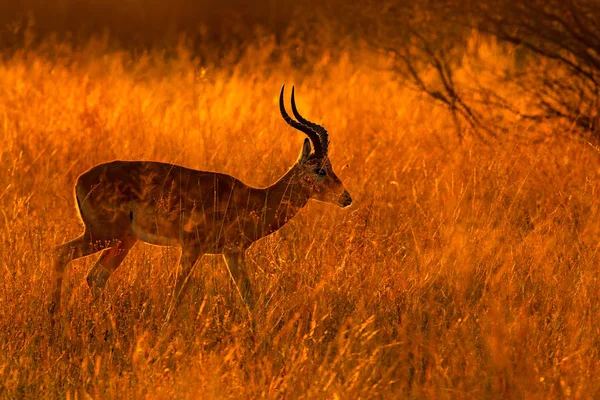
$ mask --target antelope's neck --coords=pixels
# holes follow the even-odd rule
[[[268,235],[278,230],[297,214],[296,213],[305,206],[310,198],[310,190],[303,185],[295,169],[291,169],[274,184],[266,188],[258,190],[264,191],[264,199],[263,208],[261,213],[262,221],[262,236]]]

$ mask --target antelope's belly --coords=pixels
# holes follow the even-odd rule
[[[132,212],[131,232],[141,240],[148,243],[163,246],[180,246],[184,243],[190,241],[195,242],[208,253],[219,254],[224,248],[233,247],[244,247],[253,240],[246,236],[245,223],[233,211],[225,212],[213,212],[208,214],[195,209],[189,210],[175,210],[166,212],[151,204],[146,203],[130,204]]]
[[[162,212],[155,207],[149,206],[145,204],[131,204],[131,230],[134,235],[143,241],[151,244],[163,246],[180,246],[182,241],[183,234],[182,230],[181,213],[177,213],[173,212],[169,213]]]
[[[162,246],[180,246],[180,240],[176,238],[171,237],[153,233],[139,228],[139,227],[132,226],[132,231],[137,238],[144,242],[155,245]]]

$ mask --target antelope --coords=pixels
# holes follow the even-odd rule
[[[325,128],[302,117],[296,107],[293,87],[291,94],[291,105],[296,121],[288,115],[284,105],[284,84],[279,95],[280,113],[287,124],[306,135],[300,155],[296,162],[279,180],[266,188],[254,188],[227,174],[189,169],[179,165],[150,161],[114,161],[97,165],[78,177],[74,190],[80,218],[85,227],[83,235],[56,247],[53,252],[53,289],[49,310],[51,314],[60,308],[61,287],[65,269],[71,261],[99,252],[100,256],[88,274],[86,279],[95,299],[100,295],[109,278],[138,241],[161,246],[179,246],[182,252],[172,298],[177,299],[183,295],[195,263],[205,254],[222,255],[237,289],[249,310],[254,306],[254,296],[247,273],[244,258],[245,251],[256,241],[277,231],[295,216],[311,199],[334,204],[342,208],[350,206],[353,199],[334,172],[328,154],[328,133]]]

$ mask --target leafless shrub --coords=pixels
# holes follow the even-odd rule
[[[368,43],[395,57],[393,69],[417,89],[439,101],[450,110],[455,119],[459,135],[463,121],[477,133],[498,134],[498,129],[487,123],[488,113],[480,105],[492,106],[499,110],[508,111],[520,117],[538,121],[552,119],[565,121],[585,132],[597,132],[599,128],[598,111],[600,72],[600,1],[556,0],[544,1],[540,0],[460,1],[451,0],[418,2],[392,0],[385,3],[373,2],[368,6],[350,6],[347,13],[358,16],[350,30],[360,30]],[[469,89],[459,84],[454,77],[456,70],[461,67],[468,50],[467,41],[473,32],[508,45],[515,54],[515,70],[502,78],[529,98],[529,106],[517,105],[499,91],[478,83]]]

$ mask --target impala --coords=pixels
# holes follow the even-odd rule
[[[194,265],[203,254],[222,254],[237,289],[249,308],[253,307],[254,297],[244,262],[244,252],[254,242],[278,230],[312,199],[345,207],[352,203],[351,196],[333,170],[328,155],[328,133],[323,127],[303,118],[296,108],[293,87],[291,95],[292,110],[296,121],[287,114],[284,104],[284,85],[279,100],[281,116],[290,126],[306,134],[301,153],[295,165],[276,182],[265,188],[254,188],[229,175],[189,169],[182,166],[152,161],[115,161],[97,165],[79,176],[74,189],[80,217],[85,227],[84,233],[77,238],[56,247],[53,253],[54,285],[49,309],[52,314],[60,307],[61,287],[65,268],[71,261],[102,251],[101,255],[86,277],[95,298],[100,294],[108,279],[138,241],[161,246],[179,246],[182,250],[173,295],[174,300],[182,297]]]

